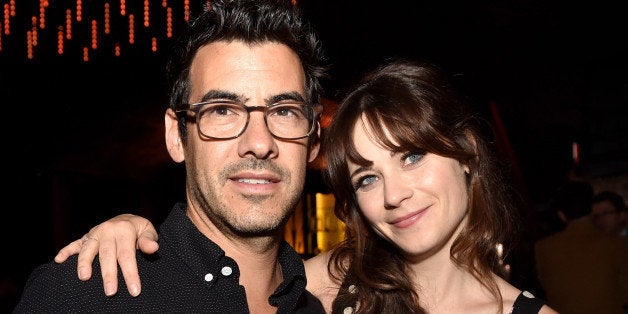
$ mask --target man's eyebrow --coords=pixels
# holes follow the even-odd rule
[[[200,101],[201,102],[210,101],[208,100],[217,99],[225,99],[244,102],[246,99],[243,95],[239,95],[233,92],[231,92],[224,90],[208,90],[203,96]]]
[[[214,99],[226,99],[246,103],[250,99],[243,95],[228,91],[224,90],[218,90],[214,89],[206,92],[201,99],[200,102],[208,101]],[[293,100],[301,102],[305,102],[304,98],[299,92],[294,91],[292,92],[287,92],[273,95],[265,99],[266,106],[268,105],[282,101],[287,100]]]
[[[293,92],[287,92],[274,95],[266,99],[266,101],[268,105],[279,102],[285,100],[295,100],[301,102],[305,102],[305,100],[303,96],[299,93],[295,91],[291,91]]]

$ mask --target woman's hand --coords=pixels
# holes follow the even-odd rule
[[[90,280],[92,273],[92,263],[97,253],[100,261],[104,289],[107,296],[111,296],[117,293],[118,282],[117,275],[117,262],[120,266],[129,292],[133,296],[139,295],[141,291],[141,284],[137,268],[136,249],[140,249],[143,253],[152,254],[158,250],[158,236],[156,230],[151,222],[143,217],[131,214],[120,214],[94,227],[80,239],[73,241],[58,252],[54,259],[58,263],[62,263],[71,255],[78,254],[78,263],[77,270],[79,279],[85,281]]]

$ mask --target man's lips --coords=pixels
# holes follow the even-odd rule
[[[249,194],[250,193],[269,193],[275,190],[279,185],[278,184],[282,181],[280,176],[274,173],[264,172],[266,173],[256,173],[248,172],[246,173],[239,173],[236,175],[229,177],[230,182],[231,182],[243,193]]]
[[[237,182],[253,184],[260,184],[277,183],[281,181],[281,177],[274,173],[256,173],[248,172],[246,173],[239,173],[235,175],[229,177],[229,179]]]
[[[266,184],[271,182],[271,181],[263,179],[255,179],[247,178],[243,178],[241,179],[237,179],[236,181],[241,183],[256,184]]]

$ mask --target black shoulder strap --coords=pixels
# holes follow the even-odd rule
[[[538,313],[542,306],[545,305],[545,301],[536,297],[531,293],[527,291],[523,291],[523,292],[519,294],[513,305],[511,314],[534,314]]]

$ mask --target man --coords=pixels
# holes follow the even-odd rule
[[[35,270],[29,279],[15,312],[83,312],[88,311],[121,312],[320,313],[324,311],[318,299],[305,290],[306,282],[302,259],[283,239],[283,227],[299,200],[304,184],[307,163],[315,158],[319,149],[320,79],[324,74],[320,44],[290,1],[236,0],[215,1],[191,23],[187,34],[175,45],[168,69],[173,81],[168,109],[165,113],[165,143],[171,158],[176,162],[184,162],[186,170],[186,203],[177,204],[160,228],[159,251],[155,256],[138,255],[137,267],[144,281],[141,295],[138,287],[132,287],[133,294],[115,293],[120,287],[104,283],[108,297],[102,293],[103,280],[80,281],[76,276],[76,257],[69,263],[48,263]]]
[[[623,197],[619,194],[612,191],[602,191],[593,197],[592,215],[592,219],[597,226],[607,234],[614,234],[622,236],[628,235],[628,225],[625,223],[628,218],[628,211],[626,208]]]
[[[622,307],[628,306],[628,247],[627,242],[616,236],[605,234],[593,224],[590,216],[593,197],[593,188],[587,182],[573,181],[565,184],[558,190],[551,203],[553,207],[566,224],[565,229],[555,234],[539,240],[535,245],[536,268],[541,285],[546,294],[546,298],[551,307],[561,313],[623,313]]]

